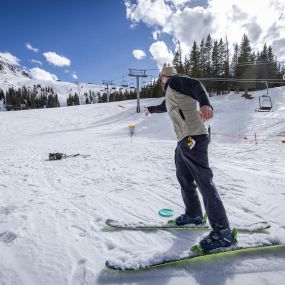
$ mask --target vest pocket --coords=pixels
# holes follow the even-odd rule
[[[185,117],[181,109],[179,108],[178,107],[179,113],[180,115],[183,120],[185,121]]]
[[[175,132],[178,138],[180,138],[183,136],[186,124],[185,123],[185,117],[182,111],[179,107],[174,107],[169,113],[169,115],[173,123]]]

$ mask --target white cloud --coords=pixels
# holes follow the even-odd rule
[[[26,43],[26,48],[35,52],[38,52],[40,50],[37,48],[31,47],[33,46],[29,43]]]
[[[42,66],[42,62],[38,60],[34,59],[32,59],[31,62]]]
[[[69,59],[54,52],[46,52],[42,54],[44,55],[44,56],[49,63],[59,67],[68,66],[70,66],[71,63],[70,59]]]
[[[77,74],[76,74],[74,71],[71,75],[73,79],[77,80],[78,78]]]
[[[0,52],[0,59],[1,59],[5,62],[12,65],[16,65],[16,66],[20,65],[20,59],[19,59],[15,56],[8,52]]]
[[[167,45],[162,41],[157,41],[151,45],[149,50],[153,58],[156,62],[159,69],[160,69],[163,67],[164,63],[168,63],[171,64],[173,60],[174,55],[173,54],[167,47]]]
[[[139,60],[144,58],[146,55],[144,51],[140,50],[134,50],[133,53],[134,57]]]
[[[230,43],[236,42],[240,43],[244,33],[247,34],[253,47],[261,51],[263,44],[272,45],[274,53],[280,58],[285,57],[285,53],[284,48],[280,45],[285,37],[285,4],[284,0],[259,0],[258,2],[245,0],[208,0],[208,5],[193,7],[194,1],[178,0],[158,0],[154,2],[153,0],[137,0],[136,4],[132,4],[130,0],[125,0],[127,18],[131,20],[132,24],[136,24],[142,22],[153,29],[153,37],[155,41],[159,39],[164,35],[170,35],[176,42],[180,41],[184,54],[190,51],[195,40],[199,45],[203,37],[205,40],[209,32],[214,40],[227,37]]]
[[[58,77],[54,74],[52,74],[42,69],[35,67],[37,68],[34,68],[30,69],[30,73],[33,79],[40,80],[53,81],[58,80]]]
[[[166,24],[167,19],[171,16],[172,12],[170,7],[164,3],[164,0],[158,0],[154,1],[150,0],[141,0],[137,1],[137,4],[132,4],[130,0],[125,0],[126,9],[127,13],[127,18],[128,18],[135,24],[141,21],[148,25],[149,26],[156,26],[154,25],[162,26]]]

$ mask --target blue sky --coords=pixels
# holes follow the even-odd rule
[[[117,0],[100,1],[88,0],[81,1],[69,0],[10,0],[0,4],[3,12],[0,20],[5,23],[1,30],[1,42],[0,51],[8,51],[21,60],[20,64],[29,68],[36,66],[55,74],[62,80],[72,80],[71,74],[75,73],[80,81],[100,83],[104,79],[111,80],[128,73],[128,68],[156,68],[155,61],[148,57],[138,60],[133,56],[133,50],[140,49],[147,51],[152,39],[149,29],[146,25],[140,25],[135,29],[131,29],[130,21],[126,19],[126,10],[123,1]],[[47,62],[43,54],[50,51],[70,59],[70,66],[59,67]],[[33,48],[40,49],[36,52],[26,48],[26,43],[30,43]],[[35,64],[30,61],[35,59],[43,64]]]
[[[210,33],[215,39],[227,36],[231,43],[240,42],[243,33],[247,33],[251,41],[259,49],[265,42],[273,46],[274,52],[280,57],[285,58],[285,6],[284,1],[275,0],[273,4],[266,0],[259,0],[259,5],[243,0],[169,0],[72,0],[10,0],[0,4],[1,10],[1,34],[0,53],[8,53],[15,57],[18,63],[35,73],[42,71],[54,75],[61,80],[100,83],[104,80],[112,80],[118,84],[128,72],[128,68],[136,68],[149,69],[148,74],[156,76],[164,62],[171,62],[179,40],[184,54],[188,53],[195,39],[198,43]]]

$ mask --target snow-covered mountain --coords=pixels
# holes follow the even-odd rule
[[[83,95],[85,93],[89,94],[90,92],[96,94],[100,93],[101,96],[105,91],[105,86],[96,84],[88,83],[79,83],[65,82],[57,80],[44,80],[34,79],[31,74],[30,71],[25,69],[20,66],[14,65],[10,63],[4,58],[0,56],[0,87],[5,93],[10,87],[16,89],[21,88],[25,86],[27,89],[31,88],[35,85],[39,85],[43,88],[48,87],[52,87],[54,91],[58,96],[60,106],[66,106],[67,102],[67,98],[69,94],[73,95],[76,93],[80,98],[82,104],[85,99]],[[119,90],[119,87],[114,86],[112,91]]]

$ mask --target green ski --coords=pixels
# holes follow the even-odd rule
[[[178,258],[168,257],[163,257],[160,259],[148,260],[143,263],[134,263],[128,264],[124,263],[122,264],[118,263],[108,260],[105,264],[108,269],[120,271],[135,271],[159,268],[163,266],[173,265],[177,265],[188,262],[194,260],[204,259],[208,257],[223,256],[234,256],[242,252],[246,252],[257,253],[261,252],[266,253],[273,253],[281,250],[285,250],[285,244],[264,244],[260,244],[253,246],[238,246],[237,244],[230,247],[224,248],[220,248],[208,253],[203,253],[199,247],[200,246],[196,246],[191,249],[194,250],[186,255],[177,257]]]
[[[192,224],[185,225],[183,226],[177,226],[175,222],[175,220],[169,220],[168,222],[159,224],[155,224],[133,223],[123,223],[115,220],[109,219],[106,220],[105,223],[108,226],[115,229],[122,230],[208,230],[211,228],[207,225],[206,221],[207,217],[205,214],[204,218],[204,222],[203,223],[198,225]],[[270,224],[266,222],[258,222],[248,225],[239,227],[235,227],[238,231],[243,232],[261,232],[270,228]]]

